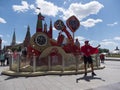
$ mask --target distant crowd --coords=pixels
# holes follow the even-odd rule
[[[23,55],[25,57],[27,55],[27,51],[25,47],[22,51],[21,49],[21,52],[17,52],[17,50],[13,50],[15,51],[13,53],[12,50],[8,49],[6,52],[2,51],[0,53],[0,66],[8,66],[9,64],[9,59],[10,55],[12,55],[15,61],[16,59],[18,54]]]
[[[0,54],[0,65],[3,66],[9,65],[9,56],[8,52],[3,52],[3,50]]]

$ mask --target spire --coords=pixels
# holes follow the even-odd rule
[[[12,36],[12,41],[11,45],[13,46],[16,45],[16,39],[15,30],[14,28],[13,38]]]
[[[42,32],[42,28],[43,30],[42,25],[42,20],[44,20],[44,16],[40,15],[42,14],[40,12],[38,15],[37,25],[36,28],[36,32]]]
[[[24,44],[24,47],[27,47],[30,42],[31,35],[30,32],[30,28],[28,24],[27,31],[23,44]]]
[[[0,51],[2,48],[2,40],[0,36]]]
[[[118,46],[117,45],[115,50],[119,50]]]
[[[44,27],[44,31],[46,34],[47,30],[47,24],[45,22]]]
[[[51,39],[52,37],[52,31],[53,33],[52,26],[52,20],[50,18],[50,25],[48,35]]]

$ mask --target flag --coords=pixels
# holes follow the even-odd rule
[[[35,8],[40,10],[40,8],[39,7]]]
[[[39,20],[44,20],[45,17],[43,16],[39,16]]]

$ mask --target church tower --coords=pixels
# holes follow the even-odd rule
[[[47,25],[48,24],[44,23],[44,32],[47,33]]]
[[[50,25],[48,33],[48,35],[51,39],[53,37],[52,34],[53,33],[52,26],[52,20],[50,20]]]
[[[11,46],[15,46],[16,44],[16,40],[15,29],[13,35],[12,39]]]
[[[44,16],[40,15],[42,14],[40,12],[38,15],[37,25],[36,28],[36,32],[42,32],[43,31],[42,20],[44,20]]]
[[[2,49],[2,40],[0,36],[0,52]]]
[[[30,32],[30,28],[28,24],[27,31],[23,44],[25,48],[26,47],[29,45],[31,36]]]
[[[115,50],[118,51],[119,51],[119,49],[117,45]]]

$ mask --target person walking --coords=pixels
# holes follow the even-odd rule
[[[8,52],[5,52],[5,58],[7,67],[9,64],[9,56]]]
[[[104,64],[105,56],[104,54],[100,54],[100,58],[102,64],[103,62]]]
[[[93,47],[90,45],[88,40],[87,39],[84,43],[86,44],[81,47],[81,51],[83,55],[84,59],[84,64],[85,72],[84,76],[87,76],[87,63],[91,65],[92,76],[93,76],[97,75],[94,73],[94,68],[93,70],[94,65],[93,67],[93,61],[91,55],[93,54],[97,54],[98,52],[98,47],[101,47],[100,46],[99,44],[97,47]]]

